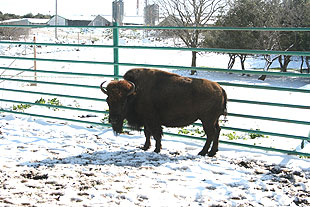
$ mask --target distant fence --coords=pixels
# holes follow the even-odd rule
[[[112,78],[118,79],[122,77],[119,71],[119,67],[125,66],[170,69],[193,70],[229,73],[255,74],[260,75],[300,77],[310,78],[310,74],[294,73],[289,72],[285,73],[250,70],[229,70],[222,68],[194,67],[167,65],[162,65],[131,63],[120,62],[119,50],[123,49],[144,50],[171,50],[226,53],[259,54],[279,54],[297,56],[310,56],[310,51],[273,51],[251,50],[209,48],[190,48],[168,47],[142,46],[137,45],[131,46],[119,45],[119,30],[159,30],[163,29],[174,30],[183,30],[187,29],[192,30],[207,30],[260,31],[297,31],[310,32],[310,28],[252,28],[210,27],[155,27],[133,26],[116,26],[97,27],[93,26],[89,27],[78,27],[56,26],[63,29],[72,28],[109,29],[113,31],[113,40],[112,44],[103,45],[93,44],[57,43],[14,41],[0,41],[0,45],[60,47],[96,48],[98,49],[105,48],[111,49],[113,54],[113,61],[76,60],[61,58],[52,58],[26,57],[22,55],[12,56],[0,55],[0,60],[8,60],[29,61],[59,63],[97,65],[106,65],[111,66],[111,70],[100,73],[90,73],[91,69],[79,72],[52,70],[21,68],[19,67],[1,66],[0,70],[12,71],[30,73],[56,75],[75,77]],[[101,97],[102,94],[99,89],[99,84],[86,84],[26,79],[19,76],[13,77],[7,77],[1,76],[0,81],[16,83],[25,83],[38,84],[36,90],[26,90],[15,86],[10,88],[7,84],[0,88],[0,92],[5,93],[1,97],[0,102],[6,102],[10,103],[62,109],[66,111],[71,110],[97,114],[100,116],[109,113],[98,106],[106,100]],[[79,106],[63,105],[56,105],[49,103],[45,103],[26,101],[21,97],[12,99],[6,94],[17,94],[26,94],[47,97],[61,97],[66,99],[87,101],[89,103],[93,103],[94,107],[84,108]],[[261,106],[283,108],[283,113],[293,109],[303,110],[308,113],[310,109],[310,102],[298,103],[288,103],[248,100],[243,99],[229,98],[229,103],[253,105],[253,110],[257,106]],[[257,115],[229,112],[228,117],[242,118],[246,122],[250,119],[256,120],[287,123],[302,126],[305,131],[310,129],[310,116],[303,120],[298,120],[273,117],[266,115]],[[95,125],[100,125],[110,127],[109,124],[96,121],[88,121],[78,118],[49,115],[12,110],[7,108],[0,109],[1,112],[25,115],[44,118]],[[303,142],[310,142],[310,138],[307,134],[301,135],[274,132],[270,131],[250,129],[223,125],[222,129],[230,131],[236,131],[248,133],[257,133],[277,137],[297,139]],[[286,88],[261,85],[254,85],[226,82],[218,82],[225,87],[238,87],[262,90],[281,91],[292,93],[299,93],[309,97],[310,90],[306,89]],[[247,144],[240,142],[222,140],[221,143],[265,150],[268,150],[304,156],[310,156],[310,153],[297,152],[296,150],[291,150]],[[51,89],[56,86],[62,88],[73,87],[77,90],[89,90],[96,91],[89,94],[96,94],[93,96],[85,96],[63,93],[61,88],[59,92],[43,91],[37,90],[40,86],[39,84],[51,85]],[[50,26],[0,25],[0,29],[4,27],[45,28],[55,28],[55,26]],[[165,134],[187,138],[206,140],[204,138],[169,132],[165,132]],[[198,123],[195,123],[196,126],[202,126]],[[283,138],[283,143],[287,140]]]

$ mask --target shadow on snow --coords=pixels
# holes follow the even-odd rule
[[[77,165],[110,165],[126,167],[156,166],[155,167],[162,165],[166,163],[177,162],[183,160],[189,160],[200,159],[202,156],[194,155],[181,155],[177,152],[171,152],[168,154],[158,154],[154,152],[147,152],[142,150],[136,149],[138,150],[129,150],[115,151],[111,152],[105,150],[92,153],[84,153],[79,155],[62,158],[50,158],[39,161],[21,163],[20,165],[25,166],[32,167],[47,166],[51,166],[64,164]]]

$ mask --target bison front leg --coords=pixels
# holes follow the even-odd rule
[[[151,133],[145,126],[144,131],[145,136],[146,140],[145,143],[143,147],[140,148],[145,151],[149,149],[151,145],[151,140],[150,142],[151,137]]]
[[[161,136],[154,136],[154,138],[156,141],[156,146],[154,152],[159,153],[161,149],[162,145],[161,144]]]

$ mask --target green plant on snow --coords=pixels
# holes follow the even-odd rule
[[[183,127],[178,130],[178,134],[190,135],[194,136],[192,135],[197,135],[204,136],[205,134],[205,133],[202,129],[201,127],[196,127],[193,125],[189,127]]]
[[[310,156],[299,155],[299,158],[306,159],[310,159]]]
[[[61,101],[56,98],[52,98],[54,99],[49,99],[48,102],[49,104],[57,106],[61,106],[63,105],[59,102]]]
[[[18,104],[20,105],[15,105],[17,106],[13,105],[13,110],[16,111],[23,111],[31,107],[31,105],[27,104]]]
[[[49,98],[47,102],[45,99],[41,98],[40,99],[35,101],[35,103],[42,104],[49,104],[55,106],[62,106],[62,105],[59,99],[56,98],[50,99]],[[59,108],[55,108],[53,109],[54,111],[59,110]],[[47,107],[50,108],[52,107]]]
[[[109,123],[109,113],[105,113],[103,116],[103,118],[101,120],[102,123],[107,124]],[[106,110],[106,112],[109,112],[109,110]]]
[[[250,139],[263,138],[268,138],[268,136],[266,136],[260,133],[250,133],[248,134],[250,138]],[[257,129],[255,130],[259,132],[260,130],[261,129]],[[252,128],[251,130],[253,130]]]
[[[180,130],[179,128],[178,134],[185,134],[186,135],[190,133],[190,131],[189,130],[185,128],[181,128]]]
[[[223,136],[227,136],[229,140],[235,140],[243,138],[243,137],[236,134],[236,132],[229,132],[231,133],[223,134]]]
[[[35,103],[41,104],[45,104],[46,103],[45,99],[41,98],[40,99],[35,101]]]

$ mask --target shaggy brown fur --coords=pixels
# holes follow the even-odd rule
[[[146,139],[143,149],[146,150],[150,148],[151,143],[150,139],[152,135],[156,141],[156,145],[155,152],[160,152],[161,146],[162,126],[173,127],[183,127],[192,124],[198,119],[202,122],[204,131],[207,135],[207,140],[202,150],[199,155],[205,155],[214,156],[218,150],[219,134],[221,129],[218,123],[220,115],[226,115],[226,108],[227,98],[226,93],[222,87],[218,84],[209,80],[183,77],[179,75],[158,70],[141,68],[139,69],[130,69],[124,76],[125,80],[117,81],[113,81],[109,83],[105,91],[108,96],[107,101],[109,105],[109,119],[115,132],[121,133],[124,119],[127,119],[129,125],[135,129],[143,127]],[[213,142],[212,147],[210,152],[208,152],[211,144]]]

